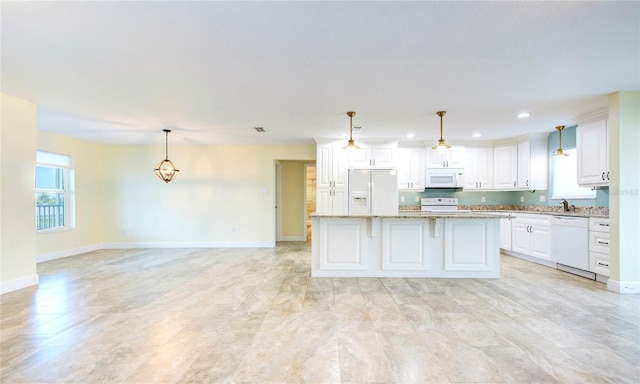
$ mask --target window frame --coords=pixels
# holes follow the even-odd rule
[[[580,200],[592,200],[597,198],[597,195],[595,191],[589,195],[559,195],[556,189],[558,178],[556,170],[557,162],[558,157],[553,157],[552,155],[551,170],[553,180],[550,193],[551,196],[550,199],[559,200],[567,199]],[[566,147],[563,152],[568,153],[569,157],[570,157],[577,162],[577,151],[576,147]],[[577,163],[574,162],[574,168],[576,175],[575,183],[578,188],[583,188],[592,191],[592,188],[584,187],[579,187],[577,183]]]
[[[75,206],[74,177],[73,158],[69,155],[37,150],[36,153],[36,163],[34,169],[34,195],[36,206],[39,193],[47,193],[62,194],[64,203],[63,212],[63,219],[64,225],[44,228],[38,228],[38,220],[36,211],[36,226],[35,224],[36,233],[48,233],[69,231],[75,229]],[[63,170],[63,189],[49,188],[37,188],[37,167],[57,168]]]

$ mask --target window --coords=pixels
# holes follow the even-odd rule
[[[552,157],[552,172],[553,176],[552,189],[552,199],[596,199],[596,191],[588,187],[579,187],[577,183],[577,153],[575,148],[570,148],[563,151],[569,156],[561,157]]]
[[[71,167],[72,160],[70,156],[63,155],[45,152],[37,151],[36,156],[35,185],[36,212],[36,230],[41,231],[63,230],[73,228],[73,170]]]

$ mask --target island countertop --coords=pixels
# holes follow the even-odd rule
[[[400,211],[396,214],[386,215],[318,215],[314,214],[310,217],[327,218],[416,218],[437,219],[442,218],[453,219],[451,218],[460,219],[504,219],[506,215],[487,212],[476,211],[464,212],[433,212],[411,211]]]

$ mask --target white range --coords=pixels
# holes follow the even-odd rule
[[[458,208],[458,198],[421,198],[421,211],[424,212],[449,213],[455,213],[470,212],[470,210],[462,210]]]

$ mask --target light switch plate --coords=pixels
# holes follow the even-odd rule
[[[484,202],[482,203],[486,202],[486,197],[484,196],[481,197],[481,202]]]
[[[545,195],[541,195],[540,198],[540,202],[544,202],[546,201],[546,197]]]
[[[404,196],[400,196],[400,202],[405,202],[405,197]]]
[[[520,196],[520,202],[524,202],[524,196]]]

